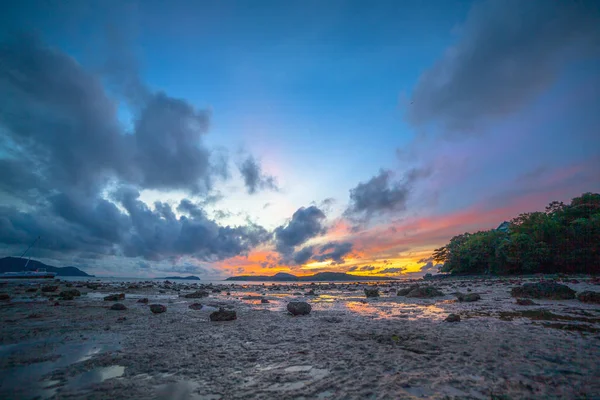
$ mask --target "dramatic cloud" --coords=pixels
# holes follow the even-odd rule
[[[325,215],[318,207],[314,206],[299,208],[292,216],[291,220],[287,224],[277,227],[274,232],[275,236],[275,245],[278,252],[282,254],[289,254],[293,253],[295,247],[303,244],[310,239],[326,233],[326,229],[324,225]]]
[[[240,174],[241,172],[248,194],[254,194],[261,190],[268,190],[279,191],[275,177],[264,174],[260,165],[254,157],[248,156],[239,166]]]
[[[413,92],[407,115],[409,120],[416,125],[434,122],[451,132],[467,132],[477,128],[483,120],[508,114],[516,111],[556,80],[564,66],[589,56],[599,56],[598,39],[600,35],[600,9],[596,0],[564,1],[531,0],[525,2],[517,0],[492,0],[475,4],[460,32],[460,40],[430,69],[423,74]]]
[[[330,242],[322,246],[307,246],[289,255],[284,253],[283,258],[279,261],[285,264],[302,265],[312,261],[322,262],[331,261],[331,265],[344,264],[344,257],[351,253],[353,248],[353,244],[349,242]]]
[[[383,274],[397,274],[401,273],[407,269],[404,267],[396,267],[394,268],[386,268],[380,271],[378,271],[378,273]]]
[[[426,264],[420,267],[419,271],[425,273],[437,273],[439,268],[442,267],[442,264],[436,264],[434,265],[433,261],[428,261]]]
[[[322,262],[330,260],[332,261],[332,264],[340,264],[344,262],[344,257],[350,253],[353,248],[353,244],[349,242],[343,242],[339,243],[333,242],[329,242],[321,247],[318,254],[313,257],[316,261]]]
[[[207,217],[203,207],[219,200],[220,196],[211,192],[214,180],[228,177],[227,164],[221,153],[215,153],[201,143],[210,123],[207,111],[196,109],[186,101],[151,91],[138,81],[127,93],[133,97],[133,87],[138,93],[135,101],[133,130],[126,131],[117,117],[117,103],[108,96],[99,78],[89,73],[72,58],[30,37],[22,37],[0,46],[0,89],[5,95],[0,98],[0,191],[7,204],[0,208],[0,242],[10,246],[28,244],[41,234],[40,248],[48,254],[71,254],[90,259],[108,255],[139,257],[152,261],[175,260],[182,256],[190,256],[200,260],[212,261],[245,254],[251,249],[269,240],[271,235],[263,228],[251,223],[241,226],[222,226]],[[176,190],[203,196],[199,201],[182,200],[176,209],[183,215],[178,218],[169,204],[157,201],[152,209],[139,199],[141,189]],[[149,264],[139,264],[140,269]]]
[[[375,266],[367,265],[365,266],[360,267],[358,266],[353,266],[349,268],[348,267],[348,272],[361,271],[373,271],[377,268]]]
[[[350,203],[345,212],[346,216],[352,219],[368,219],[373,216],[389,213],[404,211],[406,208],[406,204],[414,182],[429,175],[429,170],[421,169],[412,169],[407,172],[402,181],[393,181],[393,175],[392,171],[382,169],[379,173],[368,181],[359,183],[356,187],[350,190]]]

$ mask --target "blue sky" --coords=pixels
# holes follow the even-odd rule
[[[488,228],[517,213],[539,209],[552,200],[567,200],[583,192],[600,190],[600,118],[594,110],[600,109],[599,10],[596,2],[494,1],[235,1],[209,2],[109,1],[67,2],[30,0],[2,6],[0,38],[8,50],[1,55],[8,66],[21,65],[25,79],[43,90],[51,75],[33,76],[45,67],[27,70],[24,65],[51,50],[77,61],[75,68],[64,57],[51,68],[73,68],[83,81],[51,83],[63,91],[74,90],[90,107],[55,110],[50,100],[26,92],[23,81],[11,81],[15,69],[3,68],[4,101],[41,124],[74,119],[71,136],[58,129],[52,142],[45,143],[42,131],[33,140],[44,145],[31,148],[9,115],[1,116],[3,174],[15,173],[14,157],[30,154],[38,168],[34,173],[48,182],[66,172],[55,165],[70,165],[70,146],[85,155],[89,133],[82,128],[97,110],[96,103],[115,108],[115,121],[93,134],[114,136],[114,146],[101,151],[136,154],[132,157],[94,154],[98,162],[82,169],[95,184],[80,192],[81,183],[62,181],[46,191],[31,184],[25,198],[15,185],[0,188],[3,200],[15,208],[3,209],[5,254],[10,254],[40,232],[52,234],[49,227],[25,225],[23,218],[47,218],[56,226],[90,235],[86,243],[48,243],[43,257],[56,264],[74,264],[108,274],[149,275],[182,270],[214,277],[240,272],[267,273],[282,270],[300,273],[320,268],[342,270],[369,265],[418,271],[431,248],[470,228]],[[208,216],[215,232],[230,225],[246,229],[235,249],[203,247],[203,239],[186,237],[180,204],[187,198]],[[283,255],[276,227],[293,229],[296,216],[320,225]],[[190,106],[181,116],[159,121],[143,113],[162,93],[166,95],[158,114],[179,103]],[[189,117],[188,112],[206,113],[209,128],[178,135],[173,129]],[[97,212],[114,208],[115,224],[124,228],[109,238],[97,232]],[[56,212],[58,194],[82,208],[79,217]],[[150,232],[168,232],[180,239],[170,247],[152,242]],[[344,259],[322,257],[329,242],[348,249]],[[378,247],[376,237],[391,227],[398,239]],[[140,203],[110,193],[124,187],[138,192]],[[305,264],[293,263],[291,254],[303,250],[316,252]],[[23,33],[39,41],[32,49],[13,41]],[[105,93],[80,95],[83,84],[93,88],[97,79]],[[416,220],[427,221],[437,217],[443,226],[414,228]],[[176,221],[168,225],[169,217],[155,201],[173,208]],[[136,222],[134,215],[141,206],[150,220]],[[489,219],[471,213],[472,209],[495,216]],[[40,154],[57,156],[48,166]],[[209,222],[194,220],[195,227],[204,229]],[[302,214],[311,205],[323,212]],[[195,182],[210,182],[201,193]],[[251,170],[240,168],[246,160],[251,160]],[[108,110],[98,121],[113,118]],[[169,157],[167,146],[178,143]],[[32,203],[32,190],[40,193]],[[258,233],[248,223],[265,230]],[[52,146],[61,141],[61,152]]]

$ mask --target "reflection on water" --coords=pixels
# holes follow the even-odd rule
[[[114,342],[102,343],[98,341],[91,340],[83,343],[68,343],[59,345],[50,352],[43,354],[46,358],[53,361],[43,361],[8,369],[1,372],[0,387],[0,398],[37,398],[46,399],[56,394],[58,381],[41,381],[42,377],[58,369],[90,359],[95,355],[105,351],[118,349]],[[14,353],[27,352],[39,357],[44,347],[51,346],[53,342],[31,342],[8,346],[0,346],[0,356],[7,357]],[[115,372],[115,370],[101,372],[108,375]],[[83,379],[93,379],[89,377]]]
[[[374,318],[400,318],[417,319],[422,318],[432,320],[445,318],[447,313],[444,309],[434,304],[403,303],[399,302],[380,302],[382,301],[362,303],[364,302],[349,301],[344,303],[345,306],[349,311]]]
[[[68,381],[66,387],[70,389],[77,389],[93,384],[100,383],[106,380],[122,376],[124,373],[125,367],[117,365],[107,367],[99,368],[89,371],[77,376],[72,379]]]

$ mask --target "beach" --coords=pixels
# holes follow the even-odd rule
[[[371,283],[327,283],[209,284],[182,281],[112,282],[10,282],[1,284],[0,291],[11,298],[0,301],[2,324],[0,331],[0,397],[19,399],[40,398],[65,399],[404,399],[422,398],[445,399],[598,398],[600,394],[600,305],[573,299],[532,299],[535,305],[518,305],[510,290],[523,284],[553,278],[543,277],[472,278]],[[436,287],[444,295],[430,298],[413,298],[396,295],[396,291],[417,283]],[[577,292],[600,291],[599,281],[586,277],[557,279]],[[292,316],[286,309],[290,301],[308,302],[313,310],[307,315]],[[236,311],[235,321],[210,321],[210,314],[220,309]],[[477,301],[459,301],[455,292],[480,295]],[[58,298],[61,291],[76,290],[81,294],[70,300]],[[163,304],[167,311],[154,314],[149,305]],[[105,301],[107,295],[124,293],[125,299]],[[366,297],[364,289],[378,289],[379,297]],[[209,296],[193,298],[184,297],[202,290]],[[460,316],[460,322],[445,321],[450,313]],[[41,286],[58,285],[55,291],[41,292]],[[124,304],[125,309],[115,309],[114,303]]]

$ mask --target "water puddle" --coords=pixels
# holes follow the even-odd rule
[[[97,338],[84,342],[60,344],[58,339],[42,342],[31,342],[14,345],[0,346],[0,353],[2,357],[33,355],[29,359],[25,359],[25,363],[29,360],[29,364],[16,366],[0,372],[0,398],[38,398],[45,399],[51,397],[56,393],[58,381],[42,381],[42,377],[52,372],[65,367],[88,360],[98,354],[119,348],[117,339],[112,338]],[[92,375],[97,377],[108,376],[115,373],[119,370],[117,368],[98,372],[81,379],[91,379]]]

